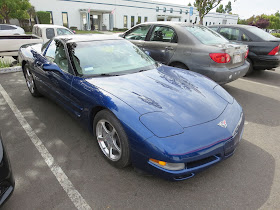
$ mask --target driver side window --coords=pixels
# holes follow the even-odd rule
[[[69,72],[68,65],[68,61],[65,50],[64,46],[61,42],[57,40],[53,40],[50,44],[47,50],[45,55],[46,59],[58,65],[60,69],[66,72]]]
[[[150,27],[150,25],[142,25],[144,26],[140,26],[136,28],[127,34],[125,35],[125,39],[130,40],[145,40],[145,39]]]

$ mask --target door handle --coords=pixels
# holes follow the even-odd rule
[[[174,50],[174,48],[170,46],[164,48],[167,50]]]

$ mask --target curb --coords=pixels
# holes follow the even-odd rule
[[[22,70],[21,66],[16,66],[16,67],[2,68],[0,70],[0,74],[8,73],[17,72],[23,71]]]

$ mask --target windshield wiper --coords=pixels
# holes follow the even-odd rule
[[[105,73],[101,73],[103,74],[94,75],[97,76],[102,76],[100,77],[105,76],[119,76],[119,74],[115,74]]]

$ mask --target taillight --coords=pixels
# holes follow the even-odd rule
[[[245,60],[247,58],[249,53],[249,48],[245,54]]]
[[[231,60],[231,58],[229,54],[225,53],[211,53],[209,54],[212,60],[218,63],[229,63]]]
[[[268,55],[278,55],[279,53],[279,45],[273,49]]]

